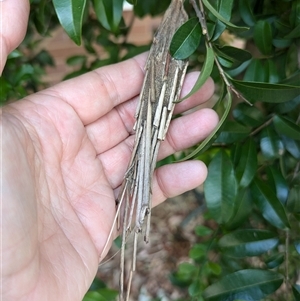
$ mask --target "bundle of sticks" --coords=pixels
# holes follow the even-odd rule
[[[119,195],[116,201],[117,205],[117,228],[122,232],[122,240],[120,270],[120,301],[129,300],[130,290],[133,274],[136,268],[136,257],[138,236],[143,232],[145,242],[149,241],[151,211],[151,202],[152,192],[151,188],[153,175],[157,160],[160,143],[165,139],[173,113],[175,104],[179,99],[188,63],[186,60],[177,60],[171,57],[169,50],[171,41],[174,34],[177,29],[189,19],[183,7],[183,0],[172,0],[154,37],[153,41],[145,67],[145,76],[135,116],[136,120],[134,127],[135,135],[135,141],[131,159],[122,184]],[[124,270],[125,262],[125,253],[126,240],[130,232],[134,231],[133,250],[131,269],[126,287],[127,287],[127,292],[125,297],[124,282],[125,274]],[[143,229],[144,220],[147,219],[145,229]]]

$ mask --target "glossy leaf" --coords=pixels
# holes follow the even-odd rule
[[[233,83],[236,89],[243,94],[243,95],[248,101],[253,102],[259,101],[273,103],[280,103],[288,101],[294,98],[300,94],[300,86],[293,86],[277,84],[263,83],[242,81],[232,80]]]
[[[81,38],[82,24],[84,11],[86,4],[86,0],[53,0],[53,4],[58,18],[60,23],[65,30],[69,36],[77,45],[81,45]]]
[[[199,90],[207,80],[211,74],[213,69],[214,63],[214,52],[212,48],[210,48],[206,43],[206,56],[202,69],[196,82],[194,86],[190,92],[182,99],[180,101],[184,100],[188,98]]]
[[[268,74],[266,67],[265,69],[262,63],[262,60],[258,59],[253,59],[248,66],[244,75],[244,81],[253,82],[267,82]]]
[[[214,7],[210,4],[208,0],[202,0],[204,5],[205,5],[208,10],[219,20],[228,26],[231,30],[236,31],[245,31],[249,29],[248,27],[240,27],[233,24],[225,19],[222,15],[218,13]]]
[[[300,140],[300,126],[296,124],[284,117],[276,115],[273,119],[274,124],[276,131],[280,134],[285,135],[290,138],[297,140]]]
[[[236,142],[241,140],[245,138],[249,135],[250,131],[249,128],[244,127],[244,126],[234,121],[226,121],[222,130],[220,134],[216,140],[216,143],[221,143],[228,144]]]
[[[218,13],[223,16],[222,17],[228,21],[230,20],[231,16],[232,9],[234,1],[235,0],[220,0],[218,4]],[[216,21],[215,26],[214,34],[212,38],[213,41],[217,40],[224,31],[226,29],[226,25],[222,22],[219,20]]]
[[[256,19],[253,13],[253,8],[251,7],[253,2],[248,0],[239,0],[239,10],[241,17],[245,23],[249,26],[253,26],[256,22]]]
[[[283,103],[276,104],[273,109],[274,111],[274,113],[284,114],[292,111],[297,108],[300,104],[300,95],[291,100]]]
[[[253,199],[256,205],[259,209],[265,219],[271,224],[276,227],[280,229],[286,229],[290,227],[287,216],[285,210],[283,206],[276,196],[275,192],[265,183],[256,177],[251,186],[251,191]]]
[[[295,248],[299,255],[300,255],[300,240],[298,240],[294,242],[294,244]]]
[[[205,182],[204,187],[204,192],[207,205],[211,215],[218,223],[225,223],[229,220],[233,213],[234,207],[234,203],[237,193],[237,182],[235,177],[232,163],[225,151],[221,150],[215,155],[208,167],[208,176]]]
[[[290,189],[289,194],[287,201],[287,207],[290,212],[293,213],[299,214],[300,212],[300,185],[295,185]]]
[[[284,261],[284,254],[278,253],[280,254],[276,254],[268,258],[267,258],[265,262],[267,266],[269,269],[273,269],[281,265]]]
[[[284,153],[284,147],[282,141],[273,129],[269,127],[266,127],[261,133],[260,145],[262,153],[266,159],[270,159],[270,160],[278,158]]]
[[[276,195],[277,197],[284,206],[286,203],[289,191],[289,187],[287,182],[280,171],[273,166],[269,166],[267,169],[268,181],[268,183],[272,182],[274,186],[274,191],[276,191]]]
[[[269,22],[264,20],[260,20],[255,24],[254,31],[254,40],[257,47],[258,47],[262,54],[266,55],[270,55],[272,52],[272,31],[271,26]]]
[[[202,32],[200,24],[197,17],[195,17],[190,19],[177,29],[177,30],[173,36],[170,46],[170,54],[176,59],[183,60],[187,58],[192,54],[193,54],[198,47],[200,43]]]
[[[244,229],[240,229],[225,235],[219,240],[218,244],[222,251],[222,253],[228,256],[240,258],[250,256],[258,256],[274,248],[278,245],[279,240],[274,233],[269,231],[264,230]]]
[[[252,210],[252,204],[251,197],[249,189],[240,189],[236,197],[234,204],[234,211],[232,216],[230,220],[225,225],[226,229],[235,229],[241,225],[246,221],[248,216]]]
[[[265,68],[267,71],[267,82],[274,84],[278,83],[280,79],[280,76],[276,66],[273,60],[269,59],[265,61]]]
[[[256,172],[257,166],[257,160],[256,145],[253,139],[249,138],[244,144],[241,148],[241,156],[236,168],[236,177],[240,187],[245,188],[243,187],[247,187],[250,184],[254,177]]]
[[[286,150],[295,158],[299,160],[300,160],[300,142],[293,139],[289,138],[285,136],[282,136],[282,140],[284,144]]]
[[[261,125],[264,122],[265,118],[262,111],[256,107],[255,106],[251,106],[245,103],[241,103],[237,104],[232,113],[235,119],[241,123],[247,126],[253,127],[257,127]]]
[[[292,39],[299,38],[300,36],[300,24],[298,24],[291,32],[284,37],[286,39]]]
[[[260,300],[272,293],[276,291],[281,285],[283,281],[284,277],[280,274],[265,270],[246,269],[248,270],[241,270],[225,276],[219,281],[215,283],[210,286],[204,291],[203,296],[206,301],[227,301],[240,300],[255,301]]]
[[[292,287],[293,294],[295,299],[295,301],[299,301],[300,299],[300,285],[298,284],[294,285]]]
[[[110,31],[115,32],[117,32],[122,17],[123,5],[124,0],[94,0],[94,6],[97,17],[103,27]]]
[[[232,95],[228,92],[228,97],[225,101],[224,99],[225,110],[217,125],[214,129],[200,144],[197,148],[180,161],[184,161],[193,158],[197,156],[202,152],[209,146],[211,142],[215,140],[217,133],[220,129],[225,121],[230,111],[231,106],[232,102]]]
[[[229,46],[224,46],[222,47],[217,47],[215,48],[216,52],[220,58],[222,58],[230,62],[231,63],[230,68],[236,68],[246,61],[249,61],[252,57],[252,56],[249,52],[235,47]]]

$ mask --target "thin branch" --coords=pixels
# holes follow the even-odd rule
[[[195,0],[190,0],[190,2],[193,7],[195,11],[202,28],[202,32],[205,37],[207,45],[211,48],[213,48],[213,46],[211,42],[210,43],[211,38],[208,31],[207,26],[204,7],[202,1],[203,0],[199,0],[199,2],[200,10]],[[217,56],[214,53],[214,60],[219,71],[219,73],[229,90],[234,93],[237,97],[242,99],[243,100],[248,104],[252,106],[252,104],[238,91],[237,91],[228,79],[224,70],[218,60]]]

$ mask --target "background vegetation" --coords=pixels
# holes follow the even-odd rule
[[[204,189],[206,204],[205,223],[194,228],[199,240],[189,251],[190,261],[179,265],[178,270],[170,274],[170,282],[186,291],[186,300],[208,300],[213,301],[228,300],[300,300],[300,125],[300,0],[201,0],[196,3],[192,1],[184,3],[191,18],[175,35],[169,52],[176,58],[190,58],[190,68],[201,68],[202,72],[194,89],[198,89],[208,76],[212,76],[217,84],[217,101],[214,108],[220,116],[220,122],[215,132],[199,145],[169,159],[176,160],[199,158],[209,165],[209,173]],[[64,77],[70,78],[101,66],[124,60],[148,49],[149,45],[137,46],[126,42],[132,23],[126,25],[122,16],[123,0],[31,0],[31,9],[27,34],[21,46],[10,55],[0,81],[1,89],[0,100],[2,104],[18,99],[45,86],[41,79],[47,65],[53,65],[53,59],[46,50],[35,51],[42,40],[47,38],[55,28],[61,25],[76,44],[83,44],[91,60],[87,60],[87,55],[70,57],[65,64],[77,66],[76,71]],[[135,17],[153,16],[163,13],[171,0],[131,0]],[[97,279],[84,299],[90,301],[115,299],[117,293]],[[95,45],[101,45],[105,51],[105,56],[100,56],[95,49]],[[243,42],[243,49],[234,47],[237,38]]]

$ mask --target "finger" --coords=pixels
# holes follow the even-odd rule
[[[172,121],[165,141],[161,145],[158,157],[158,161],[173,153],[190,147],[207,137],[215,127],[218,121],[218,116],[215,111],[208,109],[203,109],[184,116],[183,116]],[[114,188],[120,185],[125,173],[132,152],[134,141],[134,137],[130,136],[117,146],[99,155],[99,158],[102,162],[106,175],[110,182],[110,185]]]
[[[138,96],[136,98],[121,104],[104,116],[93,123],[86,126],[87,133],[96,150],[97,154],[99,154],[117,145],[125,139],[132,133],[132,129],[135,121],[134,116],[138,100]],[[176,105],[175,110],[175,114],[179,114],[205,102],[210,99],[214,92],[214,82],[210,77],[199,91],[198,91],[190,97],[182,102]],[[184,97],[192,88],[200,72],[194,72],[187,75],[183,87],[181,96]]]
[[[136,96],[140,91],[144,75],[144,66],[147,56],[147,52],[133,58],[113,65],[102,67],[75,78],[65,81],[43,91],[44,95],[46,93],[50,95],[55,96],[63,100],[71,106],[85,125],[89,124],[100,118],[110,111],[116,106],[123,102]]]
[[[185,192],[193,189],[202,184],[205,180],[207,176],[207,169],[204,163],[200,161],[189,161],[171,164],[160,167],[155,172],[153,180],[153,189],[152,187],[153,196],[152,203],[153,207],[163,202],[165,199],[177,196]]]
[[[8,0],[6,1],[0,1],[0,13],[1,11],[0,26],[1,29],[0,40],[1,49],[0,54],[0,74],[2,73],[8,54],[16,48],[20,44],[24,37],[26,32],[29,13],[29,0]]]

